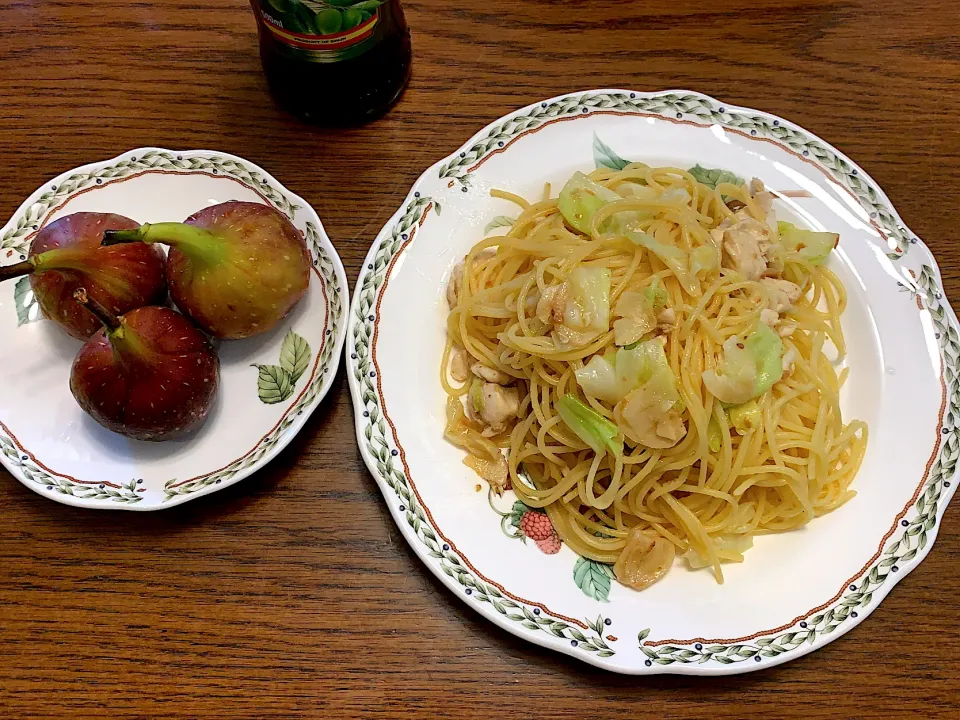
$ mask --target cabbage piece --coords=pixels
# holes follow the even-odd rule
[[[707,436],[708,446],[711,452],[720,452],[722,445],[722,432],[719,424],[715,417],[711,416],[707,428]]]
[[[622,439],[616,425],[587,406],[571,394],[567,394],[558,401],[557,406],[558,413],[563,421],[579,438],[596,452],[601,453],[608,451],[617,457],[622,454]]]
[[[576,372],[577,381],[587,395],[616,404],[615,413],[620,430],[634,441],[647,446],[664,448],[674,446],[686,433],[686,428],[680,416],[685,407],[679,392],[675,375],[670,367],[661,341],[649,340],[632,349],[620,348],[611,362],[610,356],[594,356],[586,366]],[[561,411],[561,416],[573,430],[578,431]],[[592,447],[592,443],[577,432],[579,436]]]
[[[839,242],[839,233],[819,232],[798,228],[789,222],[781,221],[777,225],[781,243],[786,250],[797,252],[801,259],[813,265],[817,265],[823,262]]]
[[[782,362],[783,346],[778,334],[765,324],[759,324],[754,332],[743,341],[735,336],[728,339],[724,344],[724,357],[719,372],[712,370],[703,371],[702,379],[708,390],[723,403],[739,405],[760,396],[782,377],[783,371]]]
[[[662,342],[656,338],[641,343],[632,349],[623,348],[617,351],[615,367],[619,382],[626,388],[624,394],[648,382],[659,373],[667,373],[674,385],[675,399],[679,399],[679,395],[675,389],[675,379],[666,356]]]
[[[674,246],[659,242],[653,237],[647,233],[635,231],[630,231],[625,234],[635,244],[645,248],[659,258],[669,268],[673,271],[681,285],[689,294],[694,295],[699,293],[699,282],[695,275],[689,269],[687,252]]]
[[[728,562],[742,562],[744,552],[752,547],[753,543],[752,536],[740,534],[729,534],[713,537],[714,548],[720,560]],[[682,556],[687,562],[691,569],[699,569],[710,566],[713,564],[699,553],[693,546]]]
[[[558,206],[561,213],[571,226],[587,235],[591,234],[593,217],[597,210],[610,202],[622,199],[617,193],[592,180],[581,172],[576,172],[565,185],[559,196]]]
[[[734,404],[739,404],[750,400],[753,396],[757,373],[754,359],[739,339],[735,336],[728,339],[723,346],[723,361],[718,371],[708,369],[702,373],[702,381],[711,394],[723,402]]]
[[[675,375],[669,365],[662,342],[655,339],[641,343],[632,350],[622,349],[618,352],[615,367],[621,389],[628,391],[615,408],[615,416],[625,435],[636,442],[649,447],[665,448],[674,446],[686,433],[686,428],[680,416],[685,407],[679,392]]]
[[[608,268],[577,267],[566,280],[571,295],[567,302],[564,313],[564,324],[575,330],[593,330],[606,333],[610,325],[610,308],[611,274]]]
[[[718,248],[712,244],[698,246],[692,250],[690,254],[691,261],[690,266],[691,272],[696,275],[705,272],[711,272],[717,270],[720,265],[720,254]]]
[[[627,181],[620,183],[617,187],[617,192],[622,196],[626,198],[632,198],[651,199],[655,197],[657,193],[653,188],[639,182],[633,181]]]
[[[587,395],[612,403],[618,402],[624,394],[617,376],[614,362],[604,356],[594,355],[586,365],[574,373],[579,385]]]
[[[638,344],[631,348],[620,348],[615,354],[595,355],[585,367],[575,372],[578,384],[590,396],[616,404],[633,391],[645,384],[651,383],[659,398],[668,401],[666,407],[680,410],[684,407],[677,388],[676,379],[669,365],[662,343],[658,340],[652,339]]]
[[[728,412],[731,423],[739,434],[744,435],[760,427],[762,420],[762,414],[759,406],[755,400],[751,400],[743,404],[731,407]]]
[[[620,296],[614,309],[614,315],[619,318],[612,323],[615,336],[615,344],[619,346],[627,346],[637,342],[645,335],[655,329],[657,324],[653,301],[649,293],[632,291],[625,291]]]
[[[562,324],[555,327],[552,333],[552,338],[556,349],[562,351],[567,351],[582,348],[594,341],[599,337],[599,333],[592,331],[582,331],[574,330]]]
[[[657,370],[651,378],[627,395],[614,409],[614,416],[625,436],[637,443],[651,448],[667,448],[675,445],[688,433],[681,414],[683,408],[672,372],[668,368],[664,371]]]
[[[684,188],[672,188],[663,192],[658,199],[662,202],[667,203],[684,205],[688,205],[691,199],[689,192]]]
[[[665,307],[668,299],[668,294],[665,288],[661,287],[659,277],[655,277],[651,285],[644,289],[644,293],[653,308],[655,312]]]
[[[469,402],[470,400],[474,412],[478,415],[483,412],[484,407],[484,403],[482,391],[482,387],[483,383],[480,379],[475,377],[472,383],[469,394]]]
[[[776,382],[780,380],[783,374],[783,366],[782,362],[783,350],[782,341],[777,333],[767,325],[760,323],[756,329],[744,342],[747,351],[752,357],[756,365],[757,370],[754,391],[754,397],[758,397],[768,390]]]

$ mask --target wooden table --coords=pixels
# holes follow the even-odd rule
[[[163,513],[86,512],[52,503],[0,472],[0,717],[222,718],[367,717],[437,718],[798,716],[813,717],[960,717],[956,656],[960,653],[960,507],[947,510],[934,551],[862,626],[813,655],[752,675],[714,679],[617,677],[527,644],[472,614],[424,569],[399,534],[357,452],[347,384],[342,376],[296,440],[265,470],[233,487]],[[36,186],[65,169],[143,145],[223,150],[256,161],[315,206],[343,258],[351,285],[370,242],[422,170],[487,123],[512,109],[572,89],[597,87],[688,88],[785,116],[827,139],[860,162],[886,190],[907,222],[937,253],[951,301],[960,303],[960,250],[956,247],[960,184],[960,53],[955,0],[747,0],[732,4],[671,0],[585,2],[486,0],[411,0],[405,3],[414,39],[414,79],[398,107],[367,128],[311,130],[274,109],[261,74],[252,15],[244,0],[10,0],[0,6],[0,213],[6,218]]]

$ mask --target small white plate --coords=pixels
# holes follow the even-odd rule
[[[143,147],[107,161],[85,165],[58,176],[29,197],[0,232],[0,264],[23,260],[38,229],[59,217],[79,211],[114,212],[141,222],[181,221],[203,207],[232,200],[268,203],[287,215],[303,233],[314,262],[309,292],[274,331],[247,340],[220,342],[221,383],[213,409],[201,429],[182,439],[156,443],[128,439],[102,428],[79,408],[68,387],[71,362],[82,344],[39,315],[27,278],[0,284],[0,413],[0,462],[27,487],[58,502],[89,508],[152,510],[173,506],[229,486],[261,468],[290,442],[331,387],[346,332],[343,312],[349,301],[344,269],[314,210],[259,167],[239,157],[207,151],[174,151]],[[283,402],[267,404],[259,399],[257,364],[278,365],[282,344],[289,333],[296,333],[309,344],[310,364]]]
[[[939,273],[930,252],[905,226],[873,179],[832,146],[786,120],[686,91],[650,93],[598,89],[567,95],[523,108],[489,125],[449,156],[426,171],[373,244],[357,283],[349,324],[347,363],[361,451],[405,537],[426,565],[469,606],[516,635],[616,672],[715,674],[750,671],[787,661],[821,646],[857,625],[929,551],[953,487],[960,442],[956,428],[960,406],[958,323],[942,292]],[[516,206],[488,195],[493,186],[537,198],[548,180],[556,192],[573,172],[610,161],[610,153],[655,165],[722,167],[744,177],[759,177],[771,188],[803,195],[778,201],[778,215],[813,228],[840,232],[840,248],[829,263],[845,282],[850,302],[842,321],[848,342],[850,375],[841,398],[845,417],[866,420],[870,435],[866,457],[853,486],[858,496],[800,531],[759,537],[743,563],[724,565],[725,584],[719,586],[708,571],[691,572],[679,563],[663,581],[639,593],[611,581],[610,572],[563,549],[546,556],[532,543],[517,542],[517,520],[526,508],[475,490],[482,482],[462,464],[463,452],[443,440],[445,396],[438,380],[447,311],[443,293],[451,270],[497,216],[516,214]]]

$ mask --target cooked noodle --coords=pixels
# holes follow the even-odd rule
[[[525,505],[545,510],[561,539],[580,555],[602,563],[616,563],[633,532],[668,542],[695,567],[710,566],[722,583],[721,561],[740,561],[753,535],[795,529],[843,504],[855,494],[850,488],[865,451],[868,430],[862,421],[842,422],[838,395],[847,370],[837,373],[846,349],[839,319],[848,301],[843,284],[827,266],[808,261],[800,245],[784,253],[772,274],[798,285],[803,294],[774,323],[782,344],[783,375],[749,405],[755,423],[741,433],[732,426],[732,408],[706,389],[703,372],[721,368],[727,339],[745,337],[758,328],[770,295],[761,281],[748,279],[723,250],[719,266],[680,277],[676,268],[608,223],[622,212],[637,218],[633,229],[688,256],[698,247],[722,247],[722,232],[743,217],[769,223],[762,187],[720,183],[715,189],[700,183],[686,170],[631,164],[619,171],[597,170],[587,177],[624,197],[596,209],[586,234],[577,230],[563,217],[556,197],[530,202],[505,191],[491,194],[517,203],[522,211],[507,233],[480,241],[468,252],[453,289],[440,379],[448,396],[446,437],[468,453],[465,461],[499,490],[508,483]],[[670,447],[652,447],[619,434],[623,452],[596,451],[561,418],[557,405],[568,393],[624,431],[623,417],[616,403],[586,393],[575,374],[595,356],[618,357],[613,328],[562,340],[556,319],[545,321],[537,306],[552,286],[560,286],[576,268],[609,269],[609,304],[614,308],[625,292],[664,291],[663,306],[671,310],[644,339],[659,338],[681,399],[674,405],[686,433]],[[450,379],[450,363],[467,361],[504,374],[496,383],[520,402],[508,421],[492,426],[470,408],[470,392],[498,392],[473,375],[464,382]],[[508,481],[496,477],[505,457]],[[671,442],[658,436],[654,445]]]

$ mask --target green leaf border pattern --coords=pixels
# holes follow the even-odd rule
[[[143,500],[138,490],[142,485],[142,480],[133,479],[117,488],[104,484],[93,484],[77,483],[65,478],[53,475],[38,465],[26,454],[21,454],[12,439],[0,433],[0,451],[10,464],[18,468],[26,479],[43,486],[48,490],[83,500],[109,500],[122,504],[135,504]]]
[[[932,266],[923,265],[916,281],[918,292],[930,314],[941,351],[947,400],[940,450],[916,501],[907,516],[900,520],[897,533],[891,538],[878,559],[862,576],[849,585],[840,599],[827,610],[802,621],[790,631],[730,645],[710,644],[647,646],[644,641],[649,631],[643,631],[638,638],[639,647],[646,657],[645,665],[669,665],[675,663],[704,663],[712,661],[722,664],[738,663],[752,658],[758,662],[799,648],[835,631],[840,625],[859,616],[859,612],[870,605],[877,590],[899,573],[902,565],[914,560],[931,542],[929,533],[936,528],[942,499],[957,469],[960,450],[960,337],[955,322],[947,311],[936,272]]]
[[[417,193],[393,228],[389,237],[379,243],[372,265],[364,269],[358,282],[352,335],[353,351],[348,370],[353,373],[363,406],[363,438],[368,452],[375,462],[378,478],[388,485],[399,501],[399,509],[417,540],[425,547],[427,556],[437,561],[441,570],[461,587],[466,595],[489,605],[504,618],[532,631],[540,631],[570,642],[571,646],[601,658],[611,657],[616,653],[603,638],[605,618],[587,623],[591,632],[587,634],[575,625],[547,615],[538,607],[531,608],[510,598],[493,585],[482,581],[464,564],[448,544],[442,542],[432,527],[406,478],[401,464],[396,461],[398,451],[389,445],[386,422],[382,414],[376,389],[372,353],[377,298],[392,260],[402,248],[416,225],[430,209],[440,214],[440,207],[434,199]]]
[[[727,107],[702,95],[667,93],[646,97],[638,93],[587,93],[580,95],[573,95],[538,104],[526,112],[512,116],[489,130],[485,136],[451,160],[440,166],[438,177],[456,182],[465,187],[471,186],[472,177],[468,169],[487,155],[503,147],[518,136],[551,120],[605,111],[654,114],[669,118],[709,122],[745,132],[752,136],[770,139],[819,164],[837,181],[853,193],[868,211],[870,218],[880,226],[897,249],[888,255],[893,259],[900,259],[917,240],[889,208],[878,189],[848,161],[822,142],[796,127],[775,118],[751,114]]]
[[[261,195],[292,219],[300,207],[271,183],[265,174],[236,159],[217,155],[196,157],[151,148],[138,155],[123,157],[107,165],[70,175],[54,184],[29,206],[20,211],[14,225],[0,237],[0,249],[10,249],[23,253],[27,251],[26,239],[50,210],[77,193],[91,187],[151,170],[202,172],[234,178]],[[305,222],[305,239],[316,267],[325,283],[329,317],[319,364],[320,370],[297,403],[288,411],[274,431],[262,440],[252,452],[219,471],[173,488],[176,478],[165,482],[165,500],[189,494],[227,480],[256,463],[274,448],[301,412],[316,400],[329,373],[336,370],[337,364],[331,365],[337,335],[341,330],[344,291],[337,277],[334,263],[321,243],[319,230],[313,222]],[[0,431],[0,452],[29,480],[57,492],[84,500],[106,500],[130,504],[143,500],[138,490],[143,484],[134,479],[117,490],[106,484],[88,484],[53,475],[39,467],[27,456],[19,453],[13,440]]]

